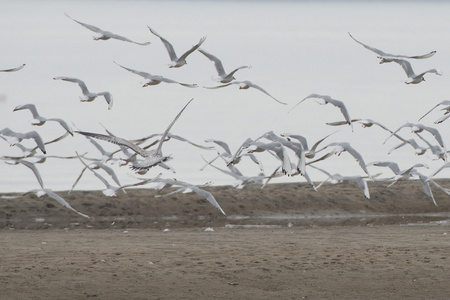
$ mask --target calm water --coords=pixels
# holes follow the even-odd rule
[[[345,102],[352,118],[372,118],[394,130],[407,121],[414,122],[434,105],[450,96],[447,72],[450,68],[450,22],[447,16],[450,4],[439,2],[351,2],[267,1],[232,2],[222,1],[66,1],[3,1],[0,13],[0,36],[2,40],[0,70],[27,63],[21,72],[0,73],[0,129],[7,127],[20,132],[36,130],[47,140],[62,134],[63,130],[56,124],[48,123],[41,127],[30,126],[31,114],[27,111],[12,112],[18,104],[34,103],[43,116],[63,118],[82,130],[103,133],[102,124],[118,136],[133,139],[162,132],[190,98],[195,99],[174,126],[172,132],[198,143],[204,143],[204,139],[218,139],[228,142],[233,151],[248,137],[256,138],[268,131],[303,134],[312,143],[337,129],[324,123],[341,120],[342,116],[335,107],[321,106],[313,101],[303,103],[289,114],[290,107],[311,93],[326,94]],[[251,69],[240,70],[236,74],[237,80],[250,80],[260,85],[277,98],[290,104],[284,107],[256,90],[238,90],[236,86],[213,90],[200,88],[190,89],[177,85],[161,85],[141,88],[141,78],[118,67],[113,61],[131,68],[202,86],[217,85],[210,77],[216,73],[213,64],[197,51],[188,57],[188,65],[178,69],[169,69],[167,53],[160,40],[148,32],[147,24],[171,42],[179,55],[207,35],[202,48],[219,57],[228,71],[243,65],[252,65]],[[387,154],[398,142],[393,139],[382,145],[388,135],[379,128],[362,128],[356,123],[353,132],[345,126],[328,141],[347,141],[363,154],[365,161],[390,160],[398,162],[402,169],[418,162],[426,162],[430,167],[426,175],[441,164],[424,156],[416,157],[409,147]],[[176,174],[164,171],[164,176],[199,184],[209,181],[219,184],[231,184],[233,179],[210,167],[201,173],[202,157],[213,158],[216,152],[201,150],[176,141],[165,143],[162,151],[175,157],[169,164],[176,170]],[[399,66],[392,64],[379,65],[375,54],[365,49],[350,39],[347,32],[363,42],[388,52],[415,55],[437,50],[435,57],[412,63],[417,73],[432,68],[441,68],[445,74],[441,77],[429,74],[425,82],[418,85],[404,85],[406,76]],[[56,190],[69,190],[82,168],[80,161],[50,160],[38,166],[46,187]],[[37,181],[27,168],[0,163],[0,192],[25,191],[38,187]],[[103,99],[88,103],[79,103],[80,90],[76,84],[52,80],[57,76],[69,76],[83,79],[92,91],[110,91],[114,98],[114,108],[109,112]],[[96,149],[83,137],[76,136],[47,147],[49,155],[74,155],[76,151],[98,157]],[[64,11],[75,19],[120,34],[137,41],[151,41],[151,46],[141,46],[116,40],[92,41],[93,33],[65,17]],[[329,171],[349,175],[363,174],[358,165],[347,153],[318,164]],[[435,111],[423,120],[424,124],[437,127],[448,143],[448,121],[438,125],[432,124],[443,112]],[[78,185],[78,189],[99,189],[104,187],[92,174],[86,174]],[[134,182],[129,168],[115,166],[122,183]],[[20,155],[21,151],[0,140],[0,155]],[[260,155],[269,175],[279,162],[267,155]],[[245,175],[256,175],[259,169],[250,162],[238,166]],[[299,176],[277,180],[296,182],[305,180]],[[312,179],[321,180],[324,176],[311,170]],[[163,169],[153,169],[148,174],[148,178],[158,174]],[[108,150],[116,150],[114,145],[100,142]],[[404,136],[411,139],[408,129],[403,129]],[[371,173],[377,173],[383,169],[372,168]]]

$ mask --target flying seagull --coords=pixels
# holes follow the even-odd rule
[[[442,71],[439,69],[430,69],[419,74],[415,74],[409,61],[407,61],[403,59],[385,59],[385,62],[394,62],[398,64],[402,67],[406,74],[408,78],[405,82],[407,84],[417,84],[423,81],[425,81],[424,76],[425,74],[429,73],[433,73],[437,75],[442,75]]]
[[[40,126],[46,123],[46,121],[55,121],[59,123],[67,132],[73,136],[73,131],[69,125],[63,120],[59,118],[47,118],[43,117],[38,113],[36,108],[34,104],[23,104],[25,105],[20,105],[16,107],[13,111],[28,109],[31,113],[34,119],[31,122],[32,125]]]
[[[154,166],[155,166],[170,159],[170,156],[164,156],[161,149],[164,142],[170,130],[174,124],[180,116],[186,107],[191,103],[193,99],[191,99],[183,108],[169,125],[161,137],[157,149],[152,150],[148,151],[129,141],[122,138],[113,136],[94,133],[78,131],[75,132],[86,136],[102,140],[115,144],[126,147],[132,150],[143,157],[144,157],[144,161],[134,162],[131,168],[136,171],[143,170],[147,170]]]
[[[158,178],[153,181],[160,183],[159,184],[159,191],[167,185],[172,186],[180,186],[180,188],[175,191],[165,195],[167,195],[172,194],[178,192],[188,193],[189,192],[193,192],[201,196],[205,197],[207,201],[215,207],[224,215],[226,215],[226,214],[220,206],[214,197],[211,193],[196,186],[192,184],[185,182],[173,179],[168,179]]]
[[[427,115],[436,108],[441,105],[445,105],[446,107],[441,110],[447,111],[443,114],[446,115],[450,112],[450,100],[443,100],[437,104],[425,114],[417,121],[419,121]],[[437,122],[436,120],[435,124]]]
[[[262,92],[270,97],[279,103],[285,105],[287,105],[287,103],[282,102],[278,100],[275,98],[264,89],[261,87],[251,82],[251,81],[246,80],[244,81],[233,81],[231,82],[226,84],[213,87],[203,87],[209,89],[214,89],[226,87],[231,85],[236,84],[239,86],[239,89],[245,89],[254,88]]]
[[[26,64],[22,64],[21,66],[14,68],[0,70],[0,72],[13,72],[21,70]]]
[[[5,129],[0,130],[0,137],[6,140],[12,146],[13,146],[18,143],[19,143],[24,139],[32,139],[34,140],[36,144],[44,154],[46,154],[45,145],[41,137],[36,131],[32,131],[24,133],[21,133],[15,132],[8,128],[3,128]]]
[[[104,40],[115,39],[132,43],[140,45],[149,45],[150,43],[151,42],[139,43],[131,40],[127,38],[120,35],[115,34],[109,31],[105,31],[95,26],[84,23],[83,23],[72,18],[66,13],[65,14],[66,16],[71,19],[77,23],[94,32],[100,34],[98,35],[93,37],[94,40]]]
[[[200,52],[204,55],[210,60],[214,63],[218,76],[214,76],[213,75],[212,80],[222,83],[228,83],[235,79],[234,75],[238,70],[246,68],[250,68],[250,66],[242,66],[235,69],[232,72],[228,73],[225,72],[222,62],[216,57],[213,55],[201,49],[198,49],[199,53]]]
[[[423,59],[431,57],[436,53],[436,51],[432,51],[426,54],[417,56],[410,56],[402,55],[390,54],[382,51],[373,47],[367,45],[357,40],[349,33],[348,32],[349,35],[353,40],[361,45],[367,49],[379,55],[378,57],[380,60],[380,64],[388,62],[390,62],[389,59],[396,58],[418,59]]]
[[[70,82],[77,83],[81,89],[83,94],[79,97],[81,102],[90,102],[92,101],[99,96],[103,96],[108,104],[108,109],[110,110],[111,109],[113,104],[113,100],[112,96],[109,92],[105,91],[105,92],[94,93],[89,91],[85,83],[81,80],[76,78],[68,77],[60,76],[62,77],[56,77],[52,79],[57,80],[62,80]]]
[[[91,218],[89,216],[78,211],[73,208],[67,201],[57,194],[52,191],[51,189],[46,188],[42,188],[40,189],[34,189],[24,193],[14,196],[7,196],[5,195],[0,197],[1,198],[12,199],[27,195],[32,193],[39,197],[46,195],[60,203],[63,206],[69,209],[83,217],[87,218]]]
[[[181,83],[171,79],[169,79],[159,75],[154,75],[141,71],[131,69],[123,66],[115,62],[114,63],[116,64],[126,70],[127,70],[144,78],[144,81],[142,87],[145,87],[153,85],[157,85],[163,82],[168,83],[174,83],[179,84],[186,87],[193,88],[195,88],[199,86],[196,84],[191,84]]]
[[[352,122],[347,109],[345,105],[342,101],[334,99],[327,95],[323,95],[315,94],[313,93],[308,96],[295,105],[289,112],[291,111],[301,103],[306,100],[309,99],[314,99],[317,103],[321,105],[325,105],[329,103],[339,108],[345,119],[347,124],[348,124],[352,127],[352,131],[353,131],[353,127]]]
[[[179,57],[177,56],[175,51],[171,43],[157,33],[151,28],[147,26],[149,29],[151,33],[160,38],[162,42],[166,48],[171,61],[169,65],[170,68],[176,68],[181,67],[186,64],[187,64],[186,60],[187,56],[199,48],[206,38],[206,36],[202,37],[198,43]]]

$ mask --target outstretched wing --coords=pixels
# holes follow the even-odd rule
[[[106,141],[117,145],[126,147],[141,155],[141,156],[145,156],[146,155],[145,150],[144,150],[140,147],[132,143],[127,140],[118,137],[100,134],[87,132],[79,131],[74,131],[77,133],[90,137]]]

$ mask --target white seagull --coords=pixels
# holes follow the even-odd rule
[[[418,59],[423,59],[431,57],[436,53],[436,51],[432,51],[426,54],[417,56],[396,55],[387,53],[375,48],[367,45],[357,40],[349,33],[348,32],[349,35],[353,40],[361,45],[367,49],[379,55],[378,57],[380,60],[380,64],[387,62],[390,62],[385,59],[394,58],[399,58]]]
[[[112,168],[99,161],[95,161],[88,164],[89,168],[97,170],[98,169],[103,169],[114,181],[117,185],[121,186],[120,182],[117,176]],[[85,167],[84,167],[74,183],[69,193],[74,189],[80,180],[87,168],[85,163]]]
[[[66,13],[65,14],[66,16],[77,23],[94,32],[100,34],[98,35],[93,37],[94,40],[104,40],[115,39],[132,43],[140,45],[149,45],[150,43],[151,42],[139,43],[131,40],[127,38],[120,35],[115,34],[109,31],[105,31],[95,26],[84,23],[83,23],[72,18]]]
[[[157,33],[151,28],[147,26],[149,29],[151,33],[160,38],[166,49],[170,58],[171,62],[169,65],[170,68],[176,68],[181,67],[188,63],[186,61],[187,56],[198,49],[205,40],[206,36],[202,37],[198,43],[179,57],[177,56],[175,51],[171,43]]]
[[[196,88],[199,86],[196,84],[191,84],[181,83],[177,81],[170,79],[164,77],[160,75],[154,75],[141,71],[131,69],[123,66],[115,62],[114,63],[116,64],[124,69],[125,69],[144,78],[143,84],[142,87],[145,87],[153,85],[157,85],[163,82],[166,83],[174,83],[187,87],[192,88]]]
[[[31,170],[34,174],[39,184],[43,189],[44,187],[44,186],[42,178],[35,164],[20,158],[4,157],[0,157],[0,159],[4,161],[6,163],[12,165],[16,165],[21,164],[25,166]]]
[[[389,136],[384,142],[385,143],[391,136],[396,134],[401,129],[406,127],[410,127],[412,133],[419,133],[425,131],[426,131],[433,135],[441,147],[445,150],[445,147],[443,139],[439,131],[435,128],[423,125],[424,124],[407,122],[408,123],[406,123],[402,125]]]
[[[0,72],[13,72],[21,70],[26,64],[22,64],[21,66],[14,68],[0,70]]]
[[[65,200],[60,196],[55,193],[50,189],[44,188],[40,189],[34,189],[24,193],[14,196],[1,196],[1,198],[11,199],[16,198],[27,195],[32,193],[39,197],[46,195],[55,200],[65,207],[73,211],[81,216],[86,218],[90,218],[89,216],[80,212],[76,210]]]
[[[307,165],[310,165],[317,162],[325,159],[333,155],[338,155],[339,157],[342,152],[346,152],[350,154],[358,163],[364,172],[370,177],[372,177],[371,176],[368,170],[365,162],[361,154],[357,151],[347,142],[332,142],[319,151],[321,151],[326,148],[330,147],[334,147],[332,151],[317,159],[313,161],[307,163]]]
[[[367,176],[344,176],[338,173],[332,174],[321,168],[314,166],[310,166],[322,172],[328,176],[327,178],[316,187],[316,189],[319,189],[325,182],[330,181],[332,185],[333,184],[341,183],[346,182],[355,182],[363,191],[365,198],[370,199],[370,194],[367,182],[369,180]]]
[[[15,132],[8,128],[3,128],[5,129],[0,130],[0,137],[6,140],[12,146],[13,146],[18,143],[19,143],[24,139],[32,139],[34,140],[36,144],[43,153],[46,154],[45,145],[41,137],[36,131],[32,131],[24,133],[21,133]]]
[[[216,57],[213,55],[207,52],[202,49],[198,49],[199,53],[200,52],[204,55],[210,60],[214,63],[218,76],[212,76],[212,80],[222,83],[228,83],[235,79],[234,75],[238,70],[246,68],[250,68],[250,66],[242,66],[235,69],[232,72],[228,73],[225,72],[222,62]]]
[[[217,147],[216,150],[218,155],[213,159],[200,168],[201,171],[207,166],[218,158],[221,157],[226,160],[227,166],[230,162],[230,158],[231,160],[233,156],[230,149],[228,144],[225,142],[220,140],[212,139],[206,139],[205,142],[213,143],[217,145],[225,151],[226,152],[221,152]],[[262,163],[255,155],[249,153],[247,154],[242,154],[242,156],[241,156],[235,157],[233,162],[231,164],[235,164],[239,163],[243,155],[244,156],[248,156],[254,163],[258,165],[261,171],[263,172],[264,170]]]
[[[334,99],[327,95],[323,95],[315,94],[313,93],[306,97],[294,106],[289,112],[291,111],[301,103],[306,100],[308,99],[312,99],[316,101],[317,103],[321,105],[325,105],[329,103],[339,108],[345,119],[347,124],[348,124],[352,127],[352,131],[353,131],[353,127],[352,122],[347,109],[345,105],[342,101]]]
[[[87,132],[75,131],[78,133],[90,137],[106,141],[117,145],[126,147],[132,150],[143,157],[144,157],[144,161],[134,162],[131,168],[134,170],[147,170],[154,166],[155,166],[170,159],[170,156],[164,156],[161,149],[164,142],[171,128],[180,116],[186,107],[191,103],[193,99],[191,99],[183,108],[169,125],[166,130],[161,137],[157,149],[152,150],[148,151],[129,141],[119,137]]]
[[[89,91],[85,83],[81,80],[76,78],[68,77],[60,76],[62,77],[56,77],[52,79],[57,80],[62,80],[70,82],[77,83],[81,89],[83,94],[79,97],[81,102],[89,102],[93,101],[96,97],[101,96],[103,96],[108,104],[108,109],[111,109],[113,104],[113,100],[112,96],[109,92],[105,91],[105,92],[94,93]]]
[[[402,59],[385,59],[385,62],[394,62],[398,64],[402,67],[406,74],[408,78],[405,82],[407,84],[417,84],[423,81],[425,81],[424,75],[428,73],[433,73],[437,75],[442,75],[442,71],[439,69],[431,69],[423,72],[419,74],[415,74],[413,70],[410,62]]]
[[[432,111],[436,108],[441,105],[445,105],[446,107],[441,110],[445,110],[445,111],[444,115],[448,115],[450,111],[450,100],[443,100],[437,104],[420,118],[419,118],[418,122],[422,119]],[[446,116],[446,118],[450,117],[450,116]],[[436,120],[435,124],[437,122]]]
[[[160,192],[166,185],[173,186],[180,186],[180,188],[173,192],[169,193],[170,194],[176,193],[179,192],[187,193],[189,192],[193,192],[201,196],[205,197],[208,202],[209,202],[215,207],[224,215],[226,215],[226,214],[220,206],[214,197],[211,193],[196,186],[192,184],[185,182],[173,179],[168,179],[158,178],[153,181],[160,183],[159,184],[157,188]]]
[[[16,107],[13,111],[15,111],[27,109],[31,112],[34,119],[31,122],[32,125],[41,126],[47,122],[45,121],[55,121],[59,123],[67,132],[73,136],[73,131],[69,125],[63,120],[59,118],[47,118],[43,117],[38,113],[36,108],[34,104],[23,104],[25,105],[20,105]]]
[[[237,85],[239,86],[239,89],[245,89],[254,88],[262,92],[270,97],[277,102],[284,105],[287,105],[287,103],[283,102],[280,101],[267,92],[266,90],[259,86],[251,82],[251,81],[246,80],[244,81],[233,81],[229,83],[226,84],[213,87],[205,87],[204,85],[204,88],[211,89],[216,89],[225,87],[236,84]]]

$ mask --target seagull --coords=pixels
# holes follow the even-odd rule
[[[427,148],[421,146],[413,139],[405,139],[397,135],[395,136],[401,140],[402,140],[402,143],[401,143],[389,150],[388,154],[389,154],[393,151],[398,149],[403,146],[408,144],[412,147],[414,148],[416,156],[417,155],[422,155],[426,152]]]
[[[427,140],[420,135],[422,134],[416,133],[417,136],[423,141],[427,144],[428,148],[425,149],[430,149],[430,150],[435,158],[431,158],[434,159],[441,159],[445,161],[447,161],[446,150],[438,145],[433,145]]]
[[[245,89],[254,88],[262,92],[270,97],[277,102],[284,105],[287,105],[287,103],[283,102],[280,101],[275,98],[264,89],[261,87],[251,82],[251,81],[246,80],[244,81],[233,81],[229,83],[223,85],[212,87],[205,87],[204,85],[204,88],[211,89],[216,89],[226,87],[231,85],[236,84],[239,86],[239,89]]]
[[[370,199],[370,194],[367,182],[369,177],[365,176],[344,176],[338,173],[332,174],[321,168],[314,166],[310,166],[322,172],[328,176],[327,178],[316,187],[316,189],[318,189],[326,182],[330,180],[331,184],[335,184],[345,182],[355,182],[363,191],[365,198]]]
[[[60,196],[55,193],[50,189],[44,188],[40,189],[34,189],[16,196],[1,196],[1,198],[9,198],[7,199],[15,198],[27,195],[32,193],[39,197],[46,195],[57,201],[62,205],[67,208],[73,211],[81,216],[86,218],[90,218],[89,216],[80,212],[76,210],[65,200]]]
[[[270,131],[265,133],[260,137],[255,140],[258,141],[263,138],[264,138],[272,142],[277,142],[281,143],[284,147],[291,149],[294,152],[298,159],[298,163],[296,168],[299,173],[303,175],[306,171],[305,152],[302,144],[297,142],[294,142],[290,140],[280,137],[273,132],[274,131]]]
[[[116,195],[117,197],[116,192],[121,189],[126,193],[124,189],[124,188],[133,186],[137,185],[141,185],[141,183],[140,182],[136,184],[132,184],[121,186],[120,185],[117,187],[113,186],[102,176],[91,167],[83,161],[83,159],[77,154],[77,155],[79,159],[87,169],[94,173],[94,174],[106,187],[106,189],[102,190],[102,193],[106,196],[111,197],[115,197]],[[113,175],[113,179],[117,182],[118,180],[116,176],[115,180]],[[74,187],[73,185],[72,190]]]
[[[145,79],[143,83],[142,87],[145,87],[153,85],[157,85],[161,83],[161,82],[170,83],[174,83],[179,84],[186,87],[192,88],[196,88],[199,86],[196,84],[191,84],[181,83],[174,80],[169,79],[159,75],[154,75],[144,72],[131,69],[123,66],[115,62],[113,63],[115,63],[119,66],[127,70],[144,78]]]
[[[308,99],[314,99],[317,103],[321,105],[325,105],[329,103],[339,108],[345,119],[346,120],[346,124],[349,124],[352,128],[352,132],[353,130],[353,126],[347,109],[345,105],[342,101],[334,99],[327,95],[323,95],[315,94],[313,93],[308,96],[295,105],[294,106],[289,112],[291,111],[301,103],[304,101]]]
[[[388,62],[390,62],[385,59],[398,58],[419,59],[423,59],[431,57],[436,53],[436,51],[432,51],[426,54],[418,56],[412,56],[398,55],[386,53],[380,50],[367,45],[357,40],[349,33],[348,32],[349,35],[353,40],[361,45],[367,49],[379,55],[378,57],[380,60],[380,64]]]
[[[21,133],[15,132],[8,128],[3,128],[5,129],[0,130],[0,137],[4,138],[11,146],[13,146],[18,143],[19,143],[24,139],[33,139],[41,151],[45,154],[46,154],[45,145],[41,137],[36,131],[32,131],[25,133]]]
[[[160,38],[165,47],[166,48],[170,58],[171,62],[169,65],[169,68],[178,68],[183,66],[188,63],[186,61],[187,56],[198,49],[205,40],[206,36],[202,37],[198,43],[179,57],[177,56],[173,47],[171,43],[157,33],[151,28],[147,26],[149,29],[151,33]]]
[[[216,57],[211,54],[210,54],[202,49],[198,49],[198,51],[202,53],[204,55],[210,60],[214,63],[218,76],[212,76],[212,80],[222,83],[228,83],[235,79],[234,75],[238,70],[246,68],[250,68],[250,66],[242,66],[235,69],[231,72],[227,74],[224,69],[222,62]]]
[[[110,110],[111,109],[113,104],[113,100],[112,96],[109,92],[105,91],[105,92],[94,93],[89,91],[85,83],[81,80],[76,78],[68,77],[60,76],[62,77],[56,77],[52,79],[57,80],[62,80],[70,82],[77,83],[81,89],[83,94],[83,95],[79,97],[81,102],[89,102],[93,101],[96,97],[101,96],[103,96],[108,104],[108,109]]]
[[[116,174],[112,168],[99,161],[94,161],[88,165],[90,169],[95,170],[99,169],[103,169],[114,181],[117,185],[121,186],[120,182]],[[74,189],[80,180],[87,168],[85,163],[85,167],[84,167],[74,183],[69,193]]]
[[[307,165],[311,165],[316,162],[323,160],[335,154],[339,156],[342,152],[346,152],[350,154],[359,164],[360,166],[366,174],[370,177],[371,177],[363,158],[361,154],[357,151],[347,142],[333,142],[324,147],[324,149],[330,147],[334,147],[332,151],[317,159],[313,161],[307,163]]]
[[[441,105],[445,105],[446,107],[442,109],[446,111],[444,114],[444,115],[448,115],[448,114],[450,111],[450,100],[443,100],[437,104],[425,114],[420,118],[419,118],[418,122],[422,119],[432,111],[436,108]],[[447,119],[450,116],[446,116]],[[437,122],[436,120],[435,124]]]
[[[14,68],[0,70],[0,72],[15,72],[20,70],[27,64],[22,64],[21,66]]]
[[[395,162],[372,162],[367,165],[371,165],[390,168],[396,175],[392,178],[393,182],[387,186],[389,187],[404,180],[413,180],[418,178],[426,194],[433,202],[436,207],[437,204],[432,193],[431,189],[429,185],[430,178],[420,173],[415,169],[422,167],[428,168],[428,166],[424,164],[420,163],[416,164],[405,170],[401,170]],[[442,187],[438,185],[438,184],[431,180],[433,184],[434,184],[448,194],[449,191]]]
[[[218,167],[212,164],[212,162],[208,162],[202,155],[202,158],[205,162],[206,163],[211,166],[225,174],[232,176],[235,180],[234,187],[238,188],[236,189],[241,189],[243,188],[245,184],[250,183],[257,184],[261,184],[264,179],[269,177],[263,175],[253,176],[245,176],[233,165],[232,164],[228,165],[229,170],[226,170]]]
[[[22,152],[22,157],[20,158],[36,157],[37,155],[37,149],[40,147],[36,146],[32,148],[26,147],[23,145],[19,143],[15,143],[14,146],[19,148]],[[44,145],[46,145],[57,142],[67,137],[70,134],[67,132],[66,131],[63,135],[56,138],[48,142],[44,142]]]
[[[65,14],[66,16],[71,19],[77,23],[94,32],[99,34],[98,36],[94,36],[93,39],[96,40],[104,40],[115,39],[132,43],[140,45],[149,45],[150,43],[151,42],[139,43],[131,40],[127,38],[113,33],[108,31],[105,31],[95,26],[84,23],[83,23],[72,18],[66,13]]]
[[[167,179],[159,178],[154,181],[159,183],[158,190],[161,191],[166,185],[173,186],[180,186],[181,188],[171,193],[181,192],[185,193],[189,192],[193,192],[201,196],[205,197],[208,202],[209,202],[215,207],[224,215],[226,215],[226,214],[220,206],[214,197],[211,193],[196,186],[192,184],[185,182],[173,179]]]
[[[442,71],[439,69],[431,69],[423,72],[419,74],[415,74],[409,61],[408,61],[401,59],[385,59],[385,62],[394,62],[398,64],[402,67],[406,74],[408,78],[405,82],[407,84],[417,84],[423,81],[425,81],[424,76],[425,74],[429,73],[433,73],[437,75],[442,75]]]
[[[229,164],[230,160],[233,156],[230,149],[228,144],[225,142],[220,140],[214,139],[206,139],[205,142],[212,143],[213,143],[217,145],[225,151],[226,152],[221,152],[216,148],[217,153],[218,155],[202,167],[200,169],[201,171],[207,166],[218,158],[221,157],[225,159],[227,164]],[[248,156],[254,163],[258,165],[261,171],[263,172],[264,170],[262,163],[256,156],[250,153],[246,154],[242,154],[241,156],[235,157],[234,162],[233,160],[232,164],[236,164],[240,162],[242,156]]]
[[[362,127],[364,128],[371,127],[374,125],[376,125],[392,134],[394,132],[385,126],[380,123],[375,121],[371,119],[363,119],[357,118],[359,119],[352,119],[351,122],[354,123],[361,123]],[[332,126],[338,126],[348,124],[347,121],[339,121],[335,122],[332,122],[326,123],[327,125]]]
[[[417,170],[415,169],[423,167],[425,168],[429,168],[426,164],[420,163],[415,164],[412,166],[406,169],[402,170],[400,169],[397,163],[389,161],[375,161],[377,162],[372,162],[367,164],[367,166],[371,166],[386,167],[390,169],[395,175],[391,180],[393,180],[393,182],[387,186],[389,187],[398,182],[403,180],[407,180],[414,175]]]
[[[314,158],[317,153],[318,152],[324,149],[323,147],[321,150],[317,151],[316,150],[320,143],[321,143],[327,138],[338,131],[332,133],[317,141],[309,150],[308,145],[306,138],[300,135],[287,133],[279,134],[283,137],[286,137],[288,140],[295,139],[299,141],[302,145],[305,152],[305,158],[311,159]]]
[[[31,170],[34,174],[39,184],[43,189],[44,187],[44,186],[42,178],[36,166],[32,163],[21,158],[4,157],[0,157],[1,160],[4,160],[5,163],[12,165],[16,165],[21,164],[25,166]]]
[[[447,162],[442,165],[430,175],[428,176],[427,181],[431,179],[431,178],[435,176],[440,172],[445,169],[450,167],[450,162]]]
[[[119,137],[87,132],[77,131],[75,132],[89,137],[90,137],[106,141],[117,145],[126,147],[132,150],[143,157],[145,157],[143,161],[136,162],[130,167],[134,170],[137,171],[144,169],[145,170],[151,169],[150,168],[168,160],[172,157],[168,156],[164,156],[161,149],[164,142],[171,128],[180,116],[186,107],[191,103],[193,99],[191,99],[183,108],[169,125],[166,130],[161,137],[157,149],[148,151],[143,149],[137,145],[129,141]]]
[[[59,123],[67,132],[73,136],[73,131],[69,125],[63,120],[59,118],[47,118],[40,116],[34,104],[23,104],[25,105],[20,105],[16,107],[13,111],[15,111],[27,109],[31,112],[34,119],[31,122],[32,125],[40,126],[46,123],[46,121],[55,121]]]
[[[427,131],[433,135],[441,147],[445,150],[445,147],[442,136],[436,128],[429,127],[419,123],[412,123],[408,122],[402,125],[389,136],[384,142],[384,143],[393,135],[403,128],[408,127],[410,127],[412,133],[419,133],[425,131]]]
[[[289,176],[293,174],[292,169],[292,165],[287,151],[283,145],[279,142],[275,142],[267,143],[255,141],[248,137],[232,157],[227,164],[233,164],[236,158],[242,155],[242,151],[246,151],[246,153],[262,152],[267,151],[272,154],[274,151],[276,157],[281,161],[281,169],[284,174]]]

